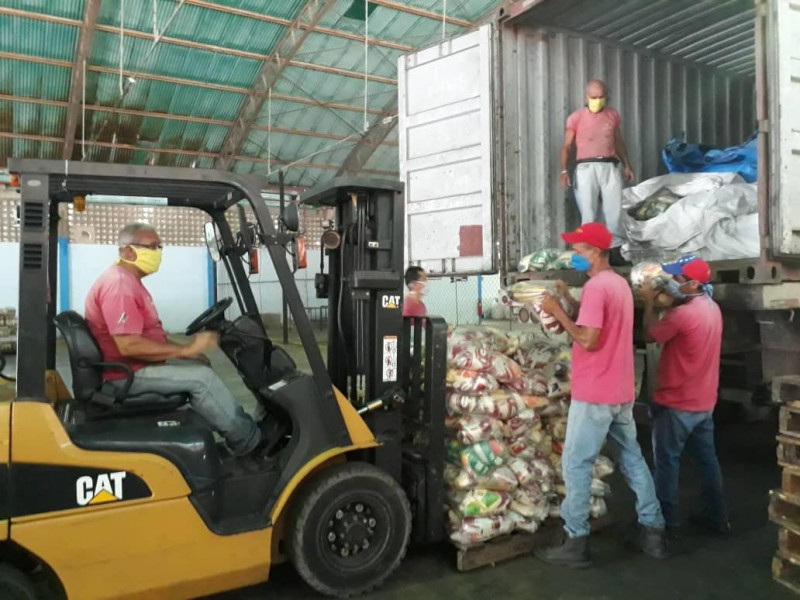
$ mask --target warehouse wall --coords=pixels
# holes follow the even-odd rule
[[[661,150],[671,138],[685,131],[688,141],[724,146],[742,143],[755,129],[754,82],[753,77],[736,77],[591,39],[570,32],[541,29],[504,27],[502,33],[503,156],[505,168],[501,167],[504,184],[508,226],[507,242],[509,264],[513,267],[519,257],[541,247],[560,246],[558,233],[578,223],[574,202],[559,185],[559,158],[567,116],[583,103],[585,82],[593,78],[604,79],[610,88],[610,104],[621,113],[623,135],[639,182],[663,172]]]
[[[181,332],[190,321],[208,307],[208,297],[207,252],[205,247],[166,247],[161,268],[158,273],[147,277],[144,282],[155,301],[166,330],[170,332]],[[83,314],[86,295],[95,280],[116,258],[119,249],[114,245],[88,244],[69,244],[70,298],[69,307]],[[2,268],[2,284],[0,288],[0,308],[11,307],[19,309],[19,294],[18,243],[0,243],[0,264]],[[60,310],[62,305],[60,296],[56,307]]]

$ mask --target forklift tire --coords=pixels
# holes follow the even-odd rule
[[[288,553],[299,574],[311,587],[323,594],[339,598],[346,598],[364,594],[380,586],[399,565],[406,553],[411,531],[411,514],[409,502],[403,490],[391,476],[371,464],[360,462],[352,462],[324,470],[311,480],[296,499],[289,522]]]
[[[24,573],[12,566],[7,564],[0,564],[0,597],[4,600],[38,600],[40,597],[33,583]]]

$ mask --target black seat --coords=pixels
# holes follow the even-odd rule
[[[134,373],[130,367],[124,363],[104,361],[96,341],[90,331],[86,322],[77,312],[69,310],[61,313],[55,317],[55,323],[65,340],[69,353],[74,398],[83,405],[88,415],[94,418],[109,416],[133,415],[167,411],[171,411],[187,403],[189,399],[189,394],[162,395],[155,393],[147,393],[136,395],[130,395],[129,390],[133,382]],[[103,373],[104,369],[121,371],[126,374],[125,384],[121,390],[103,383]]]

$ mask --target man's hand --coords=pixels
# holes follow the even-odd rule
[[[195,335],[192,341],[187,348],[188,352],[188,357],[195,358],[199,355],[216,348],[218,346],[219,336],[217,333],[210,331],[201,331]]]
[[[202,353],[191,356],[187,356],[187,360],[193,360],[210,367],[211,363],[210,359],[205,354]]]
[[[634,172],[630,166],[626,166],[624,169],[624,177],[625,181],[629,182],[629,183],[634,181],[635,180],[635,176]]]
[[[560,182],[561,186],[565,189],[569,188],[571,185],[571,180],[568,172],[562,172],[560,175]]]
[[[540,306],[543,311],[555,317],[556,316],[563,312],[563,308],[560,303],[558,299],[554,296],[544,291]]]

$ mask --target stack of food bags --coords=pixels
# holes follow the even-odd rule
[[[449,435],[445,481],[448,488],[448,512],[451,541],[465,547],[517,530],[534,533],[548,516],[558,516],[563,493],[561,457],[566,430],[570,380],[571,348],[531,333],[506,333],[487,327],[454,328],[448,333],[447,424]],[[592,516],[604,515],[607,509],[602,499],[611,490],[599,478],[593,485]],[[603,456],[598,462],[603,478],[613,471],[613,464]]]
[[[523,323],[527,320],[523,315],[532,313],[541,324],[546,334],[558,335],[564,332],[563,326],[550,314],[542,310],[541,305],[546,293],[556,297],[567,315],[572,318],[576,316],[573,306],[565,297],[560,294],[552,283],[540,281],[523,281],[513,285],[509,290],[509,294],[514,301],[523,305],[525,309],[520,311],[520,316]]]

